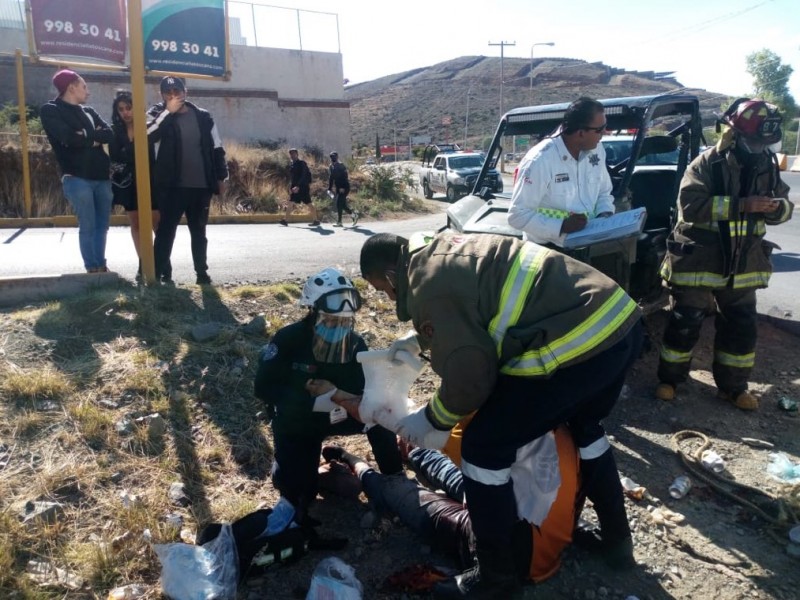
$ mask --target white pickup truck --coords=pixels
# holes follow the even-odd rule
[[[431,199],[436,192],[445,194],[449,202],[454,202],[473,191],[474,186],[485,160],[485,154],[474,152],[464,152],[439,153],[431,160],[427,152],[423,156],[422,166],[419,173],[419,178],[425,198]],[[503,182],[497,171],[492,168],[483,179],[484,185],[489,185],[491,192],[503,192]]]

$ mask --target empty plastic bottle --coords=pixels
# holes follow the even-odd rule
[[[704,468],[716,473],[720,473],[725,470],[725,463],[721,456],[713,450],[706,450],[701,455],[701,462]]]
[[[683,498],[689,491],[691,487],[691,481],[688,476],[684,475],[676,477],[672,484],[670,485],[669,490],[671,497],[678,499]]]

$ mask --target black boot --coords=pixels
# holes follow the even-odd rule
[[[608,449],[600,457],[590,460],[580,459],[580,469],[583,489],[587,498],[592,502],[600,524],[603,558],[608,565],[616,569],[625,569],[635,566],[631,533],[626,513],[622,488],[612,451]]]
[[[454,577],[438,583],[434,586],[433,593],[435,599],[457,599],[466,598],[480,600],[510,600],[523,597],[524,593],[522,583],[517,571],[514,558],[510,549],[506,548],[500,553],[497,548],[490,552],[477,550],[478,561],[475,566]]]

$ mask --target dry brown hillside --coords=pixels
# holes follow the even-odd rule
[[[435,140],[463,141],[466,133],[470,145],[482,146],[481,142],[492,135],[499,119],[500,105],[501,61],[499,57],[467,56],[426,67],[387,76],[346,88],[345,96],[351,103],[352,145],[374,147],[376,134],[382,144],[407,143],[411,135],[430,135]],[[568,101],[582,95],[601,98],[657,94],[683,88],[680,84],[667,73],[626,71],[603,64],[564,58],[548,58],[534,59],[532,73],[529,58],[504,58],[502,71],[504,111],[519,106]],[[724,96],[696,89],[701,99],[708,98],[703,107],[706,111],[716,110],[725,100]]]

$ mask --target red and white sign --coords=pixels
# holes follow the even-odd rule
[[[62,57],[71,57],[123,64],[125,60],[126,48],[126,15],[125,0],[30,0],[35,51],[38,55]]]

